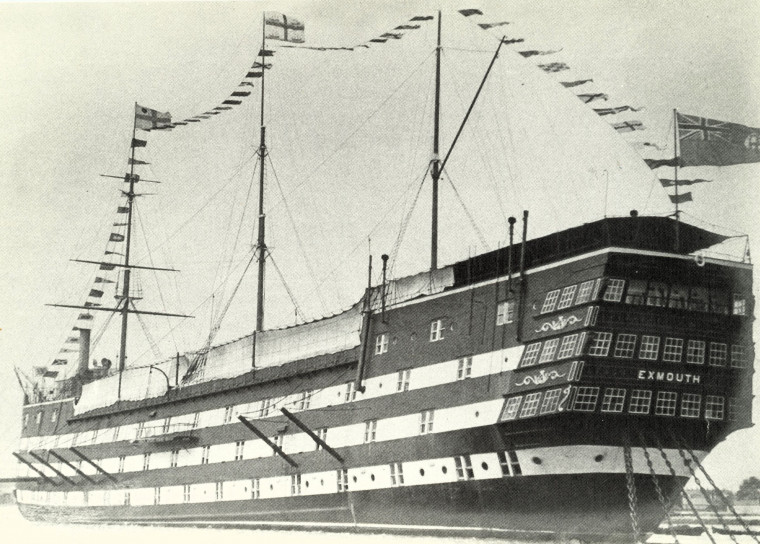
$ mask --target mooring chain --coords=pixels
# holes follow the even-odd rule
[[[639,520],[637,510],[637,500],[635,483],[634,478],[632,458],[630,446],[626,440],[623,448],[626,474],[626,481],[630,516],[634,537],[637,544],[642,542],[639,524]]]
[[[681,495],[686,501],[698,521],[712,543],[713,544],[717,544],[712,534],[699,514],[696,508],[686,492],[682,488]],[[677,478],[677,475],[671,463],[658,440],[658,445],[657,447],[661,455],[673,478]]]
[[[731,532],[730,528],[711,499],[708,491],[703,486],[690,461],[686,456],[679,442],[676,440],[676,445],[679,453],[683,461],[684,466],[688,469],[693,479],[708,504],[721,524],[729,535],[731,539],[735,544],[739,544],[735,535]]]
[[[743,517],[740,516],[732,504],[725,495],[715,483],[709,474],[704,468],[698,458],[690,448],[686,447],[687,450],[692,460],[693,460],[704,475],[710,484],[716,491],[723,502],[731,512],[736,519],[742,526],[748,535],[752,537],[754,541],[760,544],[760,540],[756,534],[749,527]]]
[[[670,514],[670,501],[666,499],[663,493],[656,474],[651,457],[646,447],[644,446],[645,442],[640,432],[639,436],[641,440],[643,452],[650,472],[657,495],[667,519],[668,528],[674,540],[675,544],[680,544],[674,528]]]

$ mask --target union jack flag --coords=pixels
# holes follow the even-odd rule
[[[727,142],[731,141],[730,135],[732,131],[730,123],[720,121],[696,116],[685,115],[678,113],[678,120],[679,140],[695,140],[708,141],[721,140]]]

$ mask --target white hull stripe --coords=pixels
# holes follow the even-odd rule
[[[459,359],[409,369],[408,385],[399,391],[399,374],[395,372],[364,380],[365,393],[356,392],[354,401],[358,401],[388,396],[406,391],[417,390],[457,382],[459,368]],[[311,411],[329,407],[339,406],[346,403],[346,383],[314,391],[309,401],[308,409],[302,408],[300,394],[272,400],[267,416],[261,416],[261,401],[233,406],[228,423],[238,423],[237,414],[258,419],[281,416],[279,408],[284,407],[293,412]],[[20,449],[24,451],[112,443],[116,428],[110,427],[78,434],[72,434],[29,437],[21,440]],[[502,373],[516,369],[525,346],[514,347],[473,355],[469,378],[475,378]],[[225,407],[200,412],[197,428],[217,427],[225,424]],[[172,417],[169,431],[175,432],[192,428],[196,412]],[[138,432],[138,424],[130,424],[119,427],[118,440],[135,440]],[[155,431],[155,436],[162,434],[164,420],[147,421],[143,436]],[[382,354],[377,357],[378,364],[382,361]]]
[[[19,503],[78,507],[97,506],[122,506],[126,502],[124,493],[129,493],[129,503],[133,506],[164,504],[203,503],[234,500],[263,500],[283,497],[333,494],[339,492],[339,470],[297,474],[291,474],[255,479],[239,480],[144,488],[90,490],[86,499],[83,491],[49,491],[17,490]],[[451,483],[463,480],[487,480],[505,478],[515,473],[514,467],[502,467],[497,451],[466,456],[440,458],[352,468],[347,469],[348,490],[359,491]],[[515,451],[523,478],[528,477],[580,474],[625,474],[623,447],[610,446],[580,445],[528,449]],[[676,449],[665,449],[677,477],[689,478],[690,473]],[[634,473],[644,475],[651,474],[642,448],[631,448]],[[669,476],[673,474],[656,449],[648,450],[656,476]],[[702,461],[708,452],[698,451],[694,454]],[[253,499],[255,484],[258,496]]]

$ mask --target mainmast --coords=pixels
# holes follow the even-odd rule
[[[440,103],[440,91],[441,46],[441,12],[439,9],[438,14],[438,25],[436,55],[436,74],[435,97],[433,151],[431,163],[432,191],[432,214],[431,237],[431,270],[437,269],[438,251],[438,185],[441,173],[441,163],[439,155]]]
[[[262,45],[260,53],[262,75],[261,80],[260,125],[260,137],[259,156],[260,160],[259,193],[258,232],[257,246],[258,258],[257,301],[256,332],[262,331],[264,322],[264,292],[265,264],[267,249],[265,239],[264,187],[265,179],[265,159],[267,150],[265,137],[266,129],[264,122],[264,109],[266,61],[266,15],[262,14]]]
[[[675,196],[675,251],[680,252],[680,218],[678,180],[678,172],[679,154],[678,143],[679,139],[677,110],[673,109],[674,129],[674,174]]]

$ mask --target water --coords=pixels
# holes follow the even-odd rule
[[[482,539],[468,538],[339,533],[328,533],[293,531],[219,529],[159,527],[148,527],[125,525],[61,525],[29,522],[22,517],[14,505],[0,506],[1,538],[4,542],[21,542],[28,544],[162,544],[174,543],[191,544],[197,543],[210,544],[221,542],[228,544],[377,544],[397,543],[424,544],[452,544],[466,542],[473,544],[522,544],[521,542],[498,539]],[[709,538],[704,535],[699,537],[679,536],[680,544],[711,544]],[[673,544],[672,537],[665,535],[656,535],[647,540],[648,544]],[[731,536],[714,535],[716,544],[732,544]],[[751,536],[736,536],[737,544],[756,544]]]

